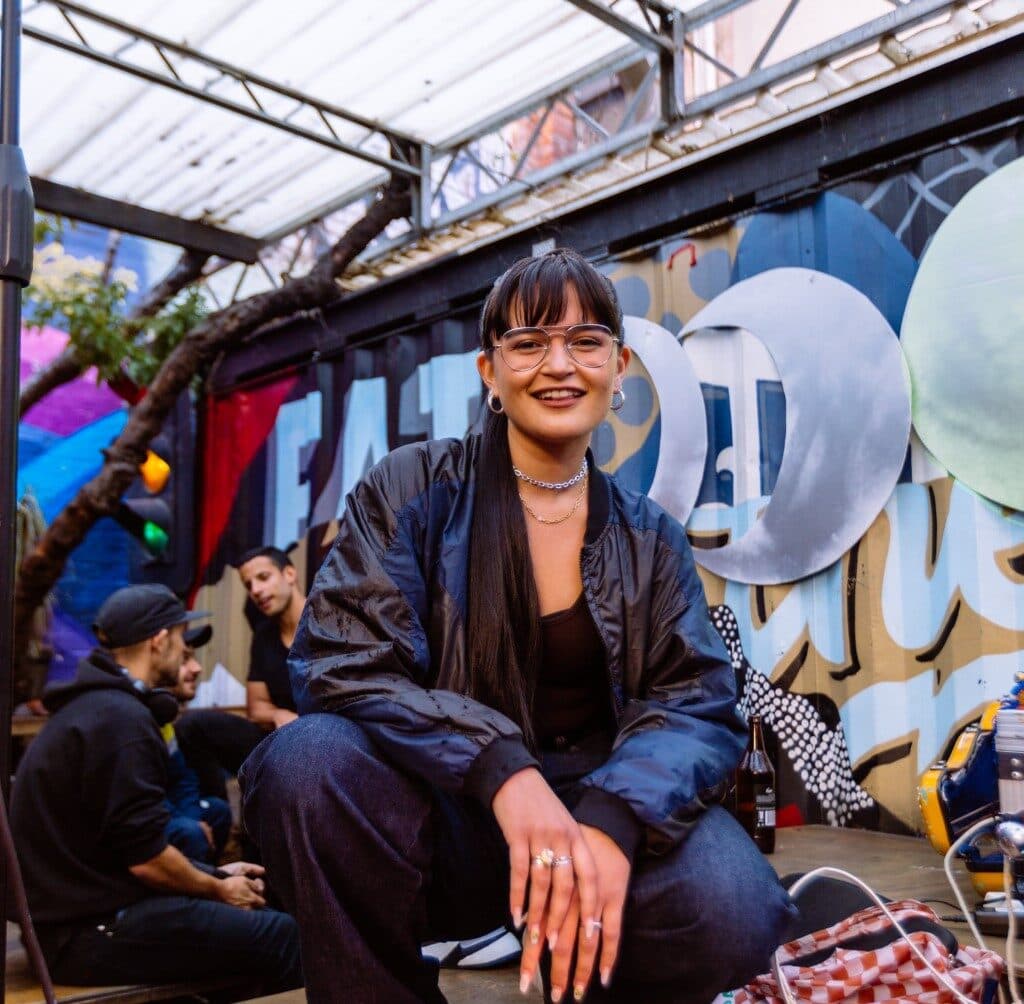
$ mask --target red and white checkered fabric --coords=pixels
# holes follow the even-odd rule
[[[881,909],[874,907],[859,911],[835,925],[786,944],[779,949],[779,959],[794,998],[816,1004],[866,1004],[877,1001],[911,1001],[923,1004],[953,1004],[958,998],[937,980],[894,929]],[[954,959],[938,937],[928,932],[912,932],[909,936],[931,964],[967,997],[980,1002],[986,981],[998,979],[1004,970],[1003,959],[991,952],[971,947],[961,947]],[[783,1004],[774,973],[764,974],[734,994],[734,1004]],[[904,927],[911,918],[923,918],[938,922],[935,912],[917,900],[903,900],[888,904],[890,911]],[[896,937],[890,944],[868,951],[837,948],[838,944],[853,937],[891,929]],[[786,963],[826,948],[836,948],[832,955],[815,966],[799,966]]]

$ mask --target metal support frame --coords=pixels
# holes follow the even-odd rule
[[[60,47],[371,163],[382,169],[326,203],[276,229],[259,243],[268,248],[313,224],[324,223],[329,229],[331,216],[363,198],[386,181],[388,171],[398,171],[413,178],[414,193],[410,224],[416,238],[458,223],[667,132],[671,133],[859,48],[958,6],[964,0],[889,0],[894,8],[884,15],[772,66],[763,64],[801,0],[789,0],[777,17],[751,66],[742,70],[728,65],[695,41],[696,30],[745,7],[755,0],[708,0],[685,13],[663,0],[634,0],[643,20],[632,20],[603,0],[567,0],[572,6],[621,33],[626,44],[604,59],[568,76],[434,146],[382,124],[349,112],[91,10],[72,0],[37,0],[61,10],[75,37],[59,38],[29,27],[26,34]],[[592,117],[581,94],[642,60],[650,67],[618,126],[612,130]],[[527,170],[528,159],[553,110],[568,110],[584,140],[571,155],[537,170]],[[312,109],[324,127],[321,133],[269,114],[260,99],[264,92],[286,97],[298,108]],[[686,60],[708,63],[729,80],[710,92],[688,95],[684,90]],[[185,83],[174,66],[188,60],[216,72],[217,78],[202,90]],[[101,51],[87,42],[85,29],[91,22],[123,34],[123,44]],[[158,52],[167,68],[166,74],[128,62],[128,52],[139,43]],[[410,242],[409,233],[374,241],[361,257],[364,262]],[[257,248],[209,248],[207,243],[196,245],[233,259],[254,262]],[[658,112],[640,115],[644,94],[656,75],[659,88]],[[333,126],[340,122],[358,125],[365,133],[355,142],[342,141]],[[363,146],[371,136],[388,140],[389,154],[367,151]],[[231,243],[233,236],[209,227],[202,239]],[[533,113],[533,126],[513,135],[508,127]],[[222,81],[235,84],[239,93],[231,98],[214,92]],[[166,232],[138,229],[138,233],[184,243]],[[505,152],[496,162],[484,154],[496,145]]]
[[[21,290],[30,280],[32,268],[32,194],[23,154],[19,146],[20,122],[20,86],[21,0],[3,0],[3,32],[0,59],[0,798],[5,804],[9,793],[11,719],[16,648],[14,607],[17,509],[16,482],[21,303]],[[9,888],[22,893],[17,873],[17,860],[7,824],[6,811],[0,805],[0,845],[0,900],[7,903]],[[30,953],[39,949],[31,929],[23,932]],[[6,986],[6,963],[0,960],[0,992]],[[53,993],[47,977],[44,981],[50,999]]]
[[[771,87],[780,85],[813,69],[961,5],[962,0],[908,0],[887,13],[772,66],[763,63],[801,0],[790,0],[778,16],[751,67],[745,73],[725,64],[691,40],[693,31],[746,6],[755,0],[710,0],[685,14],[659,0],[635,0],[649,20],[657,22],[657,34],[616,13],[600,0],[566,0],[570,4],[622,32],[635,43],[617,59],[587,73],[583,73],[463,133],[432,151],[435,163],[448,159],[448,169],[433,186],[431,229],[438,230],[456,224],[535,189],[561,176],[586,168],[622,150],[648,141],[659,133],[678,131],[689,123],[714,114]],[[573,112],[576,91],[602,76],[610,77],[648,53],[655,53],[653,65],[659,67],[660,115],[639,124],[628,115],[617,131],[554,164],[529,173],[522,167],[536,138],[536,128],[522,148],[509,150],[516,168],[508,172],[503,184],[495,183],[493,167],[482,172],[494,187],[454,207],[446,207],[444,196],[453,159],[465,156],[471,162],[473,146],[533,111],[548,114],[560,101]],[[727,83],[710,92],[690,97],[683,90],[685,53],[693,59],[708,61],[730,79]],[[367,262],[408,242],[407,235],[374,242],[360,258]],[[594,133],[585,115],[573,116]]]
[[[232,260],[254,263],[263,243],[259,240],[196,221],[191,221],[66,186],[44,179],[33,177],[32,182],[38,210],[106,227]]]
[[[660,34],[645,30],[598,0],[567,0],[574,6],[624,34],[635,42],[655,52],[672,52],[672,41]]]
[[[65,38],[28,25],[24,26],[24,34],[36,40],[81,56],[285,132],[392,171],[420,179],[420,169],[408,159],[394,155],[395,150],[420,146],[418,138],[233,65],[114,18],[99,13],[70,0],[39,0],[59,9],[76,38]],[[317,131],[290,122],[297,108],[292,108],[287,116],[274,115],[266,110],[256,94],[256,90],[283,97],[313,111],[323,130]],[[187,83],[177,70],[171,56],[217,72],[217,78],[202,89]],[[140,43],[156,52],[167,69],[164,73],[130,61],[127,57],[133,46]],[[83,25],[89,22],[123,35],[105,50],[89,43]],[[358,126],[365,131],[357,143],[342,141],[332,124],[332,119]],[[247,104],[214,92],[223,80],[238,85],[249,100]],[[389,157],[366,150],[362,144],[375,135],[388,141],[394,154]]]

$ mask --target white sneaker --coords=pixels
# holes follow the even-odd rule
[[[518,938],[510,931],[502,927],[476,938],[462,941],[446,941],[424,944],[421,950],[424,957],[434,959],[443,968],[476,969],[488,969],[508,964],[518,959],[521,952],[521,946]]]

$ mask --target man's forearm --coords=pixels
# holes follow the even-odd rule
[[[207,899],[218,899],[219,879],[195,867],[181,852],[171,845],[167,845],[161,853],[145,862],[131,867],[132,874],[149,887],[160,891]]]
[[[268,729],[275,729],[297,717],[295,713],[277,706],[272,701],[258,700],[248,702],[247,715],[251,721]]]

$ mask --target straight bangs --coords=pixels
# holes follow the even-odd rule
[[[481,319],[481,342],[484,348],[492,348],[496,339],[513,327],[554,324],[563,316],[567,301],[567,289],[571,286],[575,291],[585,319],[608,326],[616,336],[622,333],[622,314],[612,283],[575,250],[560,248],[537,257],[520,259],[498,280],[485,301]]]

